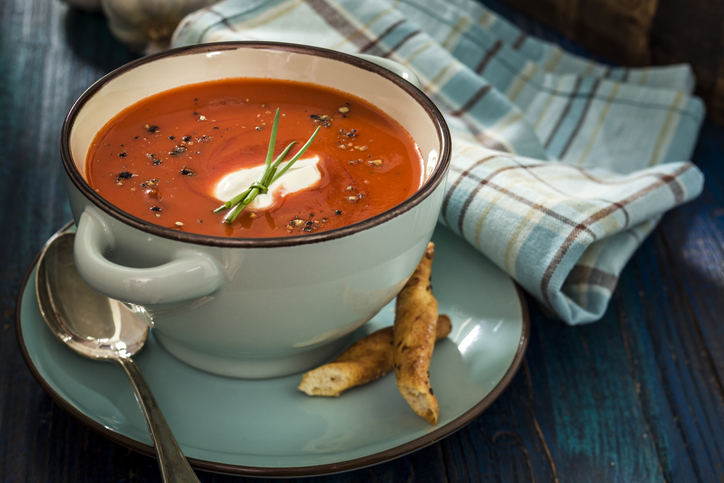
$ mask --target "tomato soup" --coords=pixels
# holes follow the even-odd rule
[[[221,80],[189,85],[156,94],[129,107],[104,126],[96,136],[86,159],[86,178],[91,187],[112,204],[140,219],[173,229],[208,235],[231,237],[271,237],[309,234],[352,224],[386,211],[412,195],[422,184],[423,160],[414,140],[397,122],[367,102],[342,92],[306,83],[261,79],[242,78]],[[306,160],[316,166],[318,177],[295,191],[273,196],[273,202],[261,208],[248,205],[233,223],[224,223],[225,213],[213,212],[228,199],[218,199],[218,186],[227,175],[263,165],[266,158],[274,115],[278,108],[280,116],[274,152],[275,158],[291,142],[296,142],[286,158],[291,158],[321,125],[319,133],[298,163]]]

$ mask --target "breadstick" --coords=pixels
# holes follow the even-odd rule
[[[431,241],[420,263],[397,297],[395,318],[393,327],[394,345],[393,363],[399,391],[415,412],[433,425],[437,423],[439,411],[438,402],[429,383],[429,366],[433,351],[435,338],[438,306],[437,301],[433,295],[430,280],[431,268],[434,256],[434,245]]]
[[[393,369],[393,332],[392,327],[386,327],[370,334],[356,342],[332,362],[312,370],[304,374],[298,389],[312,396],[338,396],[347,389],[370,382],[383,376]],[[447,315],[441,314],[438,318],[436,339],[440,340],[448,336],[451,331],[451,321]]]

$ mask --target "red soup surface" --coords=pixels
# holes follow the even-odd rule
[[[169,228],[207,235],[233,237],[271,237],[315,233],[355,223],[390,209],[410,196],[421,186],[423,161],[418,148],[407,131],[387,115],[366,101],[338,91],[306,83],[260,79],[239,78],[207,82],[180,87],[151,96],[129,107],[114,118],[96,135],[86,161],[86,177],[91,187],[112,204],[140,219]],[[213,213],[224,201],[213,196],[217,185],[228,173],[264,164],[276,108],[281,112],[275,148],[275,158],[292,140],[297,142],[285,159],[289,160],[321,125],[319,134],[301,159],[319,156],[318,169],[322,179],[302,190],[275,199],[275,203],[266,209],[245,208],[233,224],[223,223],[226,212]]]

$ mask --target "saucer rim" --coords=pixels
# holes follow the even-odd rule
[[[406,455],[430,445],[454,433],[468,424],[492,404],[509,385],[523,361],[530,336],[530,324],[529,313],[524,293],[518,284],[512,279],[521,311],[521,335],[515,355],[503,377],[487,395],[467,411],[454,420],[418,438],[386,450],[357,458],[337,462],[318,465],[285,467],[271,467],[251,466],[222,463],[191,457],[187,458],[192,467],[202,470],[232,475],[266,477],[302,477],[327,475],[359,469],[392,460]],[[40,373],[27,349],[22,331],[22,302],[28,287],[28,282],[37,264],[40,252],[33,259],[22,280],[16,301],[16,336],[20,351],[26,365],[35,379],[51,399],[76,419],[96,432],[114,442],[148,456],[156,458],[156,452],[153,446],[144,443],[104,426],[85,414],[60,395]],[[67,230],[74,225],[72,220],[59,229],[54,235]]]

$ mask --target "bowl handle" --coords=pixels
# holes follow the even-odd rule
[[[116,245],[114,234],[92,207],[86,209],[80,217],[74,244],[74,258],[79,273],[89,286],[107,296],[125,302],[142,305],[182,302],[209,295],[219,289],[223,284],[223,272],[214,260],[199,252],[189,249],[181,250],[172,254],[172,261],[156,266],[147,268],[126,267],[110,261],[104,254],[112,251]]]
[[[355,56],[374,63],[391,71],[406,80],[419,89],[422,90],[422,86],[418,76],[404,65],[390,59],[368,54],[354,54]]]

